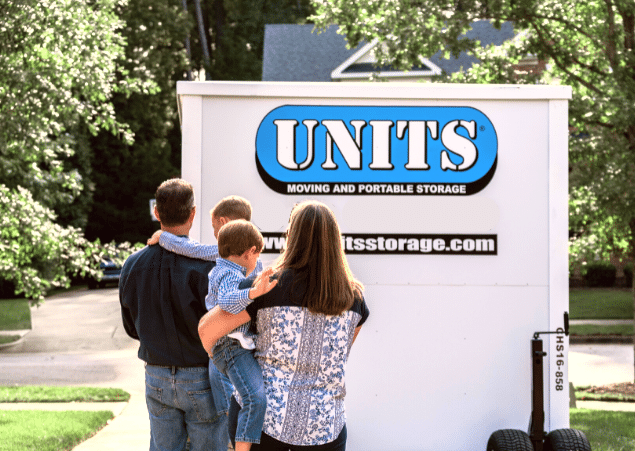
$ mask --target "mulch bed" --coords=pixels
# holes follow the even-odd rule
[[[576,394],[582,395],[577,398],[583,400],[585,399],[584,394],[608,395],[607,401],[611,400],[610,395],[615,395],[616,399],[614,400],[631,401],[635,402],[635,383],[627,382],[623,383],[618,383],[601,386],[594,386],[582,388],[576,388]],[[590,397],[586,399],[596,399]]]

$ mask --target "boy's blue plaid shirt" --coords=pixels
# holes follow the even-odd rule
[[[223,310],[233,314],[239,313],[253,301],[248,299],[249,290],[238,290],[238,284],[245,279],[245,269],[241,266],[220,257],[217,245],[202,244],[188,238],[174,235],[165,231],[160,235],[159,244],[165,249],[181,255],[202,260],[215,261],[217,266],[222,262],[222,272],[219,267],[219,277],[232,270],[232,275],[223,289],[223,299],[220,303],[218,295],[220,286],[213,282],[215,267],[209,273],[208,293],[205,299],[206,307],[209,311],[218,303]],[[255,335],[249,331],[250,322],[236,328],[233,332],[242,332],[247,338]],[[249,277],[256,277],[263,269],[263,264],[259,258],[256,267]],[[230,293],[230,283],[234,288],[234,293]]]

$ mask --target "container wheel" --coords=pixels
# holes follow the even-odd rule
[[[591,451],[591,447],[584,433],[578,430],[572,429],[558,429],[549,433],[546,438],[543,449],[545,451]]]
[[[510,429],[502,429],[494,432],[490,437],[487,446],[487,451],[533,451],[533,446],[529,436],[526,432],[520,430]]]

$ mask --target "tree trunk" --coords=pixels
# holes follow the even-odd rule
[[[191,65],[192,67],[191,51],[190,42],[189,31],[188,33],[185,40],[185,45],[187,54],[188,64],[187,75],[187,79],[188,81],[192,81],[193,77],[192,76]],[[185,12],[187,13],[187,0],[182,0],[182,4]]]
[[[209,50],[206,36],[204,23],[201,6],[200,0],[194,0],[196,9],[196,14],[199,32],[203,55],[204,61],[204,65],[206,76],[206,80],[211,79],[211,62]]]

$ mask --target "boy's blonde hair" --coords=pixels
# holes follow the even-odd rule
[[[219,253],[222,258],[226,258],[230,256],[239,256],[254,246],[260,254],[264,246],[264,241],[261,233],[253,223],[242,219],[233,220],[222,226],[218,234],[218,245]]]
[[[210,212],[210,216],[217,218],[225,217],[232,220],[243,219],[247,221],[251,221],[252,208],[250,202],[246,199],[239,196],[228,196],[219,201]]]

